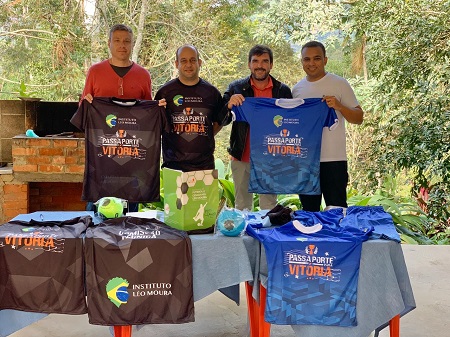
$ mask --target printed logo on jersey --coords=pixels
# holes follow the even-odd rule
[[[56,253],[63,253],[65,240],[64,238],[60,238],[55,232],[61,230],[58,228],[54,229],[45,227],[41,228],[27,227],[22,229],[22,234],[12,233],[4,237],[4,242],[0,242],[0,247],[6,247],[8,246],[12,249],[16,250],[20,249],[31,250],[39,250]]]
[[[287,129],[282,129],[280,132],[280,136],[283,137],[288,137],[290,135],[290,131]]]
[[[291,137],[291,133],[289,129],[285,128],[280,130],[279,134],[272,134],[266,135],[264,141],[264,146],[268,149],[262,153],[265,155],[280,156],[290,156],[303,158],[307,158],[307,148],[302,148],[302,143],[303,137],[299,137],[297,133]]]
[[[289,124],[294,125],[298,125],[300,124],[300,120],[297,118],[284,118],[284,117],[280,115],[277,115],[273,117],[273,122],[276,127],[280,127],[283,125]]]
[[[322,253],[319,246],[315,244],[307,244],[303,250],[293,250],[285,252],[284,263],[288,268],[284,276],[287,277],[294,276],[296,279],[303,278],[308,280],[319,279],[332,282],[339,282],[341,271],[338,269],[332,269],[336,261],[336,257],[330,255],[328,251]]]
[[[99,157],[103,156],[107,156],[111,158],[120,157],[118,158],[126,157],[140,160],[144,160],[146,156],[146,150],[142,148],[141,143],[142,139],[128,131],[122,129],[118,129],[114,134],[105,134],[99,137],[98,142],[98,146],[100,150]]]
[[[191,107],[185,107],[181,113],[176,113],[171,115],[172,121],[172,132],[179,134],[183,133],[188,134],[207,135],[208,126],[207,125],[207,117],[201,112],[196,111]]]
[[[106,293],[109,300],[115,305],[119,307],[123,304],[127,303],[129,297],[128,288],[129,284],[127,280],[119,277],[116,277],[110,280],[109,280],[106,286]]]
[[[189,115],[188,116],[193,114],[193,108],[191,107],[187,107],[183,110],[183,114],[185,115]]]
[[[175,97],[174,95],[173,101],[176,106],[181,106],[183,104],[184,100],[182,95],[176,95]]]
[[[23,231],[21,232],[33,232],[37,230],[35,227],[28,227],[20,229]]]
[[[132,298],[154,296],[172,296],[172,284],[170,283],[158,282],[160,283],[146,283],[130,285],[126,279],[119,277],[115,277],[108,281],[106,288],[106,293],[110,301],[119,308],[122,304],[126,304]]]
[[[142,239],[153,239],[157,238],[161,235],[161,231],[159,226],[155,226],[155,228],[150,228],[148,227],[143,230],[133,230],[125,231],[127,230],[121,231],[123,230],[119,231],[119,234],[122,238],[122,240],[129,239],[129,240]]]
[[[264,141],[264,145],[268,149],[262,153],[265,155],[279,156],[292,156],[302,158],[307,158],[307,149],[301,147],[303,138],[296,134],[291,137],[291,133],[288,127],[285,127],[280,130],[278,134],[273,134],[265,135]],[[281,115],[277,115],[273,117],[273,122],[276,127],[280,127],[284,125],[297,125],[301,122],[296,118],[285,118]]]
[[[188,97],[184,97],[184,103],[188,104],[193,103],[201,103],[203,102],[203,98],[199,96],[190,96]]]
[[[125,130],[118,130],[116,133],[116,137],[121,138],[122,138],[126,137],[127,133],[127,131]]]
[[[106,116],[106,124],[111,128],[115,126],[116,126],[117,122],[117,117],[114,115],[112,114],[110,114]]]
[[[283,122],[283,117],[279,115],[276,115],[275,117],[274,115],[273,122],[276,127],[278,127],[282,126]]]

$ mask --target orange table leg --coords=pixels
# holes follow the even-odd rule
[[[399,337],[400,335],[400,315],[397,315],[390,320],[389,325],[390,333],[390,337]]]
[[[128,326],[114,326],[114,337],[131,337],[132,331],[132,326],[130,325],[126,325]]]
[[[259,310],[259,306],[257,302],[253,297],[252,292],[253,294],[253,287],[249,282],[245,282],[246,294],[247,299],[248,317],[250,329],[250,337],[259,337],[259,325],[258,320]]]
[[[267,293],[266,288],[261,285],[263,284],[260,284],[260,295],[259,316],[259,337],[268,337],[270,336],[270,332],[271,324],[266,322],[264,319],[264,314],[266,303],[266,297]]]

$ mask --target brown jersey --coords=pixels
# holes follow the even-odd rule
[[[189,237],[185,232],[172,228],[157,220],[131,217],[123,217],[109,220],[87,230],[85,244],[87,294],[89,323],[100,325],[123,325],[169,323],[184,323],[194,321],[193,281],[192,262],[192,245]]]
[[[161,135],[164,129],[170,129],[165,116],[164,107],[158,106],[158,101],[133,100],[123,101],[112,98],[96,97],[91,104],[84,100],[71,120],[72,124],[85,132],[86,140],[85,144],[86,156],[82,200],[95,202],[101,198],[111,196],[121,198],[133,202],[147,202],[158,201],[160,197],[160,169]]]
[[[87,313],[84,288],[82,235],[93,220],[90,216],[83,216],[64,221],[11,221],[0,227],[0,309],[13,309],[25,311],[45,313],[81,314]]]

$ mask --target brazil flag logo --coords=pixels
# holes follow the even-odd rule
[[[116,126],[117,122],[117,117],[114,115],[112,114],[110,114],[106,116],[106,124],[111,128],[115,126]]]
[[[36,228],[32,227],[24,227],[26,228],[22,228],[22,232],[28,233],[26,232],[32,232],[36,231]]]
[[[283,123],[283,117],[279,115],[276,115],[275,117],[274,115],[273,122],[276,127],[280,127]]]
[[[126,304],[128,300],[129,296],[128,289],[129,284],[127,280],[119,277],[115,277],[108,282],[106,286],[106,291],[108,298],[112,303],[118,307],[122,304]]]
[[[183,104],[184,99],[182,95],[176,95],[173,99],[174,104],[177,106],[179,106]]]

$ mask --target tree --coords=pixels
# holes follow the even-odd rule
[[[448,15],[450,11],[450,2],[443,0],[413,0],[401,2],[390,0],[383,1],[358,1],[352,9],[353,30],[364,31],[367,37],[367,61],[369,73],[377,82],[371,89],[370,96],[376,98],[372,103],[365,127],[367,132],[364,136],[364,142],[370,141],[366,159],[363,163],[368,176],[373,182],[391,176],[396,176],[397,172],[404,170],[412,173],[412,193],[417,194],[422,186],[429,194],[428,211],[430,215],[442,223],[448,222],[450,211],[448,203],[450,195],[450,109],[450,55]]]
[[[17,1],[5,2],[0,5],[0,25],[2,29],[0,33],[0,53],[2,61],[0,68],[1,91],[17,93],[17,89],[22,81],[39,96],[46,99],[77,99],[77,95],[83,74],[84,55],[88,41],[83,26],[84,17],[80,0],[50,1],[25,1]]]

